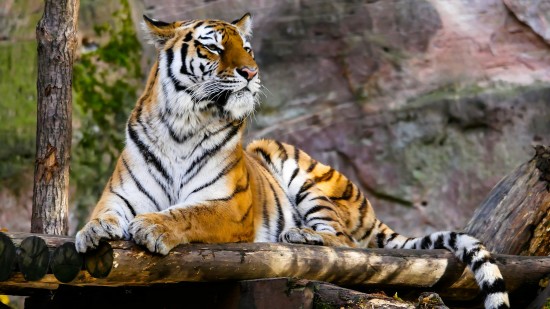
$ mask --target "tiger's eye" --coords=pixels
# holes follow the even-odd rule
[[[215,53],[221,53],[221,50],[217,45],[213,44],[212,44],[205,45],[206,48]]]

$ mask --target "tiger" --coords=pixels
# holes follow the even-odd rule
[[[211,19],[165,22],[144,16],[143,27],[151,43],[156,47],[158,58],[152,66],[145,88],[130,116],[126,128],[126,143],[116,163],[116,167],[91,215],[91,220],[77,233],[75,243],[77,250],[82,253],[97,247],[101,240],[132,240],[153,253],[166,255],[177,245],[190,243],[269,242],[360,248],[447,249],[471,268],[485,298],[485,308],[510,308],[503,278],[493,258],[480,241],[466,234],[448,231],[433,233],[423,237],[407,237],[400,235],[376,217],[370,202],[356,184],[335,169],[316,160],[294,146],[274,140],[263,139],[253,141],[244,148],[243,137],[246,121],[259,104],[262,91],[258,67],[250,42],[252,34],[252,16],[248,13],[232,22]]]

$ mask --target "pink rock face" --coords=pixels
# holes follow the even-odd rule
[[[255,23],[253,45],[261,70],[262,80],[268,89],[261,111],[252,120],[249,138],[274,138],[297,145],[322,162],[331,164],[357,182],[369,196],[379,216],[398,231],[414,235],[444,229],[461,229],[479,204],[498,180],[533,154],[531,145],[535,143],[550,144],[550,46],[531,29],[516,19],[501,0],[473,1],[410,0],[406,1],[268,1],[207,1],[145,0],[145,13],[158,19],[171,20],[211,17],[233,21],[247,11],[252,13]]]

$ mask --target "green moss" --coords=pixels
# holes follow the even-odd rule
[[[71,172],[71,178],[76,188],[74,199],[76,206],[76,215],[81,225],[97,201],[106,183],[114,168],[118,156],[123,146],[125,127],[126,121],[137,98],[137,89],[142,85],[140,64],[142,48],[137,38],[131,17],[130,7],[127,0],[121,0],[119,9],[114,12],[111,20],[107,23],[94,26],[100,41],[107,41],[94,52],[82,55],[81,59],[74,65],[74,79],[73,86],[75,94],[75,114],[79,120],[79,129],[73,137],[73,158]]]
[[[23,170],[32,170],[35,150],[36,116],[36,44],[33,40],[29,42],[18,42],[2,46],[0,50],[0,90],[1,96],[0,107],[3,111],[0,115],[0,140],[2,144],[0,148],[0,181],[6,185],[12,182]]]

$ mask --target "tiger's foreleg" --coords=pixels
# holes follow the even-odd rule
[[[96,207],[92,215],[92,219],[76,234],[75,243],[77,251],[83,253],[90,249],[96,248],[101,240],[115,240],[119,239],[130,240],[130,235],[128,232],[128,225],[135,214],[132,209],[128,207],[128,201],[120,195],[104,193],[104,195]]]
[[[166,255],[173,248],[178,245],[192,242],[211,243],[244,242],[252,242],[254,238],[253,212],[251,203],[242,205],[229,201],[218,200],[192,205],[177,205],[160,212],[150,213],[138,215],[130,224],[129,231],[135,243],[145,246],[151,252]]]

